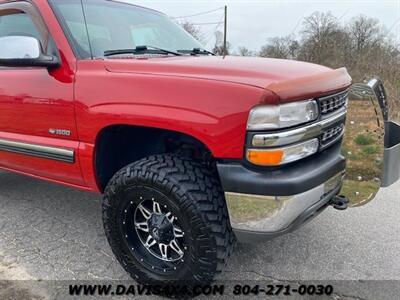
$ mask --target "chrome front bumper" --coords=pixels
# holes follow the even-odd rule
[[[294,230],[315,216],[329,205],[330,200],[339,193],[344,176],[343,171],[322,184],[305,192],[290,196],[273,196],[255,195],[227,192],[225,192],[225,196],[230,218],[231,226],[235,232],[238,239],[243,242],[247,242],[267,240]]]

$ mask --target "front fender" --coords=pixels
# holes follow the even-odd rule
[[[243,145],[245,140],[247,119],[250,109],[264,100],[267,92],[263,89],[250,86],[215,81],[152,75],[111,73],[103,71],[97,66],[93,73],[83,69],[89,66],[81,66],[81,70],[77,75],[75,90],[75,96],[77,100],[76,115],[80,140],[86,143],[94,144],[96,136],[104,128],[114,125],[122,125],[143,126],[170,130],[186,134],[199,140],[209,148],[215,158],[238,159],[243,158]]]
[[[95,144],[98,135],[107,127],[118,125],[125,125],[147,127],[173,131],[187,135],[196,139],[202,143],[210,150],[214,157],[223,158],[241,158],[243,154],[243,143],[244,143],[248,113],[243,111],[235,114],[228,114],[222,117],[193,110],[189,110],[181,108],[134,103],[112,103],[96,105],[86,109],[82,112],[78,113],[80,130],[80,137],[82,141],[92,144]],[[87,129],[81,130],[86,127]]]

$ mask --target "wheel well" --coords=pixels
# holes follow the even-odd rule
[[[213,162],[211,151],[200,141],[188,135],[178,132],[155,128],[137,126],[121,125],[115,125],[103,129],[99,135],[96,142],[95,164],[96,178],[102,192],[114,174],[126,165],[148,156],[157,154],[178,152],[183,155],[192,157],[195,159],[201,160],[207,163]]]

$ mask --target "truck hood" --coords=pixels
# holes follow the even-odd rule
[[[136,58],[109,58],[104,60],[106,71],[118,73],[131,73],[151,75],[170,76],[222,81],[248,85],[270,90],[279,96],[281,100],[291,101],[309,96],[313,97],[345,88],[351,84],[351,79],[345,68],[335,70],[315,64],[289,60],[265,58],[228,56],[224,57],[212,56],[184,56],[180,57]]]

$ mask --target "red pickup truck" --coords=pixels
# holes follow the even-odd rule
[[[296,229],[331,204],[341,210],[347,207],[349,199],[339,195],[346,167],[345,155],[351,161],[354,143],[348,143],[346,151],[341,150],[346,114],[350,109],[348,98],[351,79],[344,68],[336,70],[303,62],[256,58],[218,57],[203,49],[200,44],[164,14],[120,1],[92,0],[56,0],[8,1],[0,0],[0,168],[88,191],[104,194],[103,217],[106,236],[118,260],[134,279],[144,283],[164,283],[179,280],[208,283],[223,268],[237,241],[266,240]],[[373,94],[384,112],[371,115],[361,113],[357,116],[369,122],[378,116],[378,129],[390,131],[386,141],[385,162],[376,158],[378,167],[386,166],[383,182],[386,186],[397,180],[399,163],[398,126],[388,118],[387,98],[381,82],[376,79],[362,86]],[[344,186],[357,197],[367,191],[370,199],[373,195],[368,180],[379,181],[374,174],[364,178],[348,172],[351,185]],[[364,122],[352,118],[349,129]],[[383,136],[376,130],[368,132],[378,140]],[[363,166],[355,162],[352,166],[360,173]],[[363,101],[357,107],[368,107],[369,101]]]

